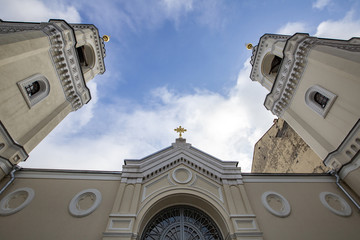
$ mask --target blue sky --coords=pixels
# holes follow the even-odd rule
[[[14,21],[47,21],[51,18],[61,18],[70,23],[90,23],[97,26],[101,35],[106,34],[111,36],[110,42],[106,43],[106,72],[88,83],[93,99],[79,111],[72,113],[30,154],[30,158],[21,166],[42,168],[120,170],[124,159],[141,158],[170,145],[178,135],[172,130],[180,124],[189,130],[183,135],[193,146],[223,160],[238,161],[244,172],[250,172],[254,144],[272,124],[274,117],[262,104],[267,93],[258,83],[253,83],[249,78],[251,52],[245,49],[245,43],[257,44],[260,37],[265,33],[293,34],[297,32],[305,32],[315,36],[345,39],[355,36],[360,37],[360,2],[353,0],[314,0],[296,1],[274,0],[270,1],[160,0],[97,1],[89,0],[72,1],[10,0],[0,0],[0,15],[3,20]]]

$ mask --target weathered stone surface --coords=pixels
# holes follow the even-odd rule
[[[320,173],[325,172],[328,170],[321,160],[295,131],[282,119],[275,119],[273,125],[255,145],[252,166],[252,172],[261,173]]]

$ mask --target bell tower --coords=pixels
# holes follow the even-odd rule
[[[360,175],[360,160],[359,156],[360,142],[360,110],[359,106],[360,100],[360,38],[353,38],[348,41],[344,40],[326,39],[312,37],[307,34],[298,33],[292,36],[288,36],[272,34],[266,34],[261,37],[258,45],[254,47],[251,60],[252,68],[250,77],[253,81],[257,81],[269,90],[264,103],[265,107],[275,115],[285,120],[324,161],[324,164],[339,173],[343,180],[356,172]],[[347,183],[351,185],[349,178]]]
[[[69,24],[62,20],[50,20],[49,22],[39,23],[25,23],[0,21],[0,158],[0,179],[11,171],[12,166],[27,159],[28,153],[38,145],[47,134],[71,112],[79,109],[91,100],[91,94],[86,83],[97,75],[105,72],[104,58],[105,54],[104,41],[99,36],[98,30],[94,25],[86,24]]]

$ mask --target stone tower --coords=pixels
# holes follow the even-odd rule
[[[44,23],[25,23],[0,21],[0,179],[11,171],[13,165],[25,160],[29,152],[71,112],[77,110],[90,101],[91,95],[86,83],[97,75],[106,72],[104,63],[105,51],[103,39],[99,37],[98,29],[93,25],[83,24],[69,24],[62,20],[51,20]]]
[[[338,172],[342,179],[346,180],[349,185],[355,188],[360,192],[359,184],[355,184],[360,175],[359,163],[360,135],[360,93],[360,38],[353,38],[347,41],[343,40],[327,39],[311,37],[307,34],[298,33],[292,36],[268,34],[262,36],[257,46],[254,47],[251,61],[252,69],[250,77],[253,81],[257,81],[270,91],[264,102],[265,107],[275,115],[285,120],[324,161],[325,165]]]

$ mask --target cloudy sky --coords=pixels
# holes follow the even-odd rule
[[[254,144],[272,124],[274,116],[262,106],[267,92],[259,84],[249,80],[251,52],[245,49],[245,43],[257,44],[263,33],[293,34],[297,32],[304,32],[320,37],[347,39],[355,36],[360,37],[360,2],[356,0],[305,0],[301,1],[267,0],[228,1],[212,0],[131,0],[124,1],[70,0],[47,1],[43,0],[0,0],[0,18],[9,21],[47,21],[52,18],[63,19],[70,23],[91,23],[97,26],[101,35],[106,34],[111,36],[110,42],[106,43],[106,71],[104,75],[98,76],[88,84],[92,94],[92,100],[80,110],[71,114],[31,153],[28,161],[20,165],[24,167],[105,170],[121,170],[124,159],[139,159],[171,145],[177,136],[173,129],[180,125],[188,129],[184,136],[193,146],[222,160],[238,161],[244,172],[250,172]]]

